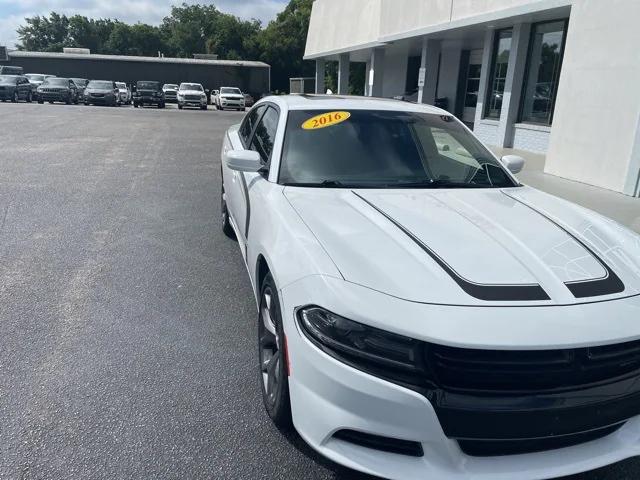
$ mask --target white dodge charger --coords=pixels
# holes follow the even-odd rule
[[[586,209],[520,184],[514,176],[523,166],[522,158],[510,156],[498,160],[466,127],[448,113],[432,107],[387,100],[326,96],[288,96],[263,98],[225,137],[222,155],[222,218],[224,233],[237,238],[260,307],[257,325],[263,398],[268,414],[279,427],[293,426],[312,447],[330,459],[355,469],[389,479],[540,479],[576,473],[640,454],[640,237],[616,223]]]

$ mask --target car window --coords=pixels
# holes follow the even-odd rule
[[[243,141],[244,145],[247,146],[249,142],[250,138],[249,138],[254,128],[264,111],[266,107],[265,105],[260,105],[249,112],[246,117],[241,127],[239,132],[240,136]]]
[[[279,116],[277,111],[273,107],[268,107],[258,124],[251,142],[250,149],[257,151],[260,155],[262,160],[265,164],[269,162],[273,148]]]
[[[368,188],[498,188],[517,186],[492,154],[459,123],[449,116],[403,111],[354,110],[347,112],[289,111],[280,171],[280,182],[287,185],[342,186]]]

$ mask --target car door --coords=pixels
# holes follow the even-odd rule
[[[246,240],[246,227],[248,223],[247,215],[251,213],[248,206],[248,191],[247,174],[228,169],[224,169],[223,175],[224,181],[224,188],[226,196],[227,207],[240,234],[242,236],[241,240]],[[236,136],[231,135],[226,138],[223,150],[223,157],[229,149],[250,149],[253,134],[268,105],[260,105],[248,113],[239,128]]]

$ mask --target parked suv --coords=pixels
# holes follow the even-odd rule
[[[61,102],[68,104],[78,104],[79,101],[77,88],[74,82],[69,78],[50,77],[46,79],[37,89],[38,103],[43,104],[46,100],[50,103]]]
[[[32,87],[32,95],[35,100],[37,100],[37,88],[48,78],[54,77],[53,75],[39,74],[30,73],[25,75],[29,81]]]
[[[91,105],[89,104],[116,106],[118,105],[118,98],[119,92],[114,81],[92,80],[88,84],[85,90],[85,94],[84,101],[85,105]]]
[[[219,93],[216,98],[216,108],[223,110],[230,108],[243,111],[245,108],[245,98],[242,92],[239,88],[231,87],[221,87]]]
[[[21,100],[25,100],[30,103],[32,100],[32,86],[27,78],[23,76],[9,75],[0,75],[0,99],[4,102],[9,100],[15,103]]]
[[[163,90],[165,97],[165,102],[168,103],[177,103],[177,98],[178,90],[179,86],[176,84],[166,84],[164,85],[163,86]]]
[[[83,101],[85,94],[85,90],[89,82],[89,80],[81,78],[71,78],[76,86],[78,90],[78,97],[79,101]]]
[[[119,91],[119,103],[127,105],[131,104],[132,97],[131,92],[125,82],[116,82],[116,86]]]
[[[165,97],[160,83],[156,81],[138,81],[136,84],[136,90],[133,97],[133,103],[135,108],[146,105],[155,105],[159,108],[165,108]]]
[[[195,83],[181,83],[177,96],[178,102],[178,108],[182,109],[186,106],[198,107],[203,110],[206,110],[208,103],[206,94],[202,85]]]

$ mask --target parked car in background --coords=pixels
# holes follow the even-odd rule
[[[0,98],[4,103],[8,100],[15,103],[20,100],[24,100],[30,103],[33,95],[32,90],[32,86],[27,77],[14,75],[0,75]]]
[[[177,97],[179,85],[175,84],[165,84],[162,89],[164,93],[165,97],[165,103],[177,103]]]
[[[248,93],[244,93],[245,105],[245,107],[249,108],[253,106],[255,102],[255,101],[254,97],[250,94]]]
[[[206,94],[202,85],[197,83],[181,83],[177,94],[178,104],[178,108],[182,109],[187,106],[196,107],[200,108],[202,110],[206,110],[208,103]]]
[[[46,79],[37,89],[38,103],[43,104],[46,100],[50,103],[59,102],[69,104],[73,103],[77,105],[79,101],[78,90],[74,82],[69,78],[51,77]]]
[[[133,103],[135,108],[146,105],[154,105],[160,108],[165,108],[165,97],[160,83],[156,81],[138,81],[136,84],[136,88],[133,97]]]
[[[16,75],[23,76],[24,72],[23,67],[14,66],[0,65],[0,75]]]
[[[32,93],[33,99],[37,100],[37,88],[43,83],[46,78],[54,77],[53,75],[39,74],[30,73],[24,75],[29,81],[32,86]]]
[[[238,110],[245,110],[245,99],[240,89],[233,87],[221,87],[217,99],[216,108],[223,110],[230,108]]]
[[[78,78],[71,78],[75,84],[78,90],[78,95],[79,101],[83,101],[84,99],[84,94],[86,87],[89,82],[89,80],[88,79]]]
[[[119,92],[119,103],[121,104],[130,105],[131,103],[132,95],[130,90],[125,82],[115,82],[117,88]]]
[[[118,104],[119,91],[114,81],[96,80],[92,80],[86,85],[84,100],[85,105],[100,105],[117,106]]]

